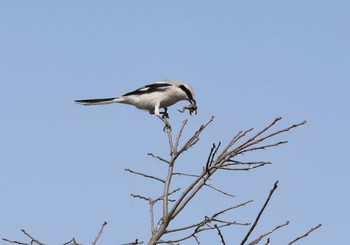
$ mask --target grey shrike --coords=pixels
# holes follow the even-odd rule
[[[150,114],[155,114],[159,118],[165,123],[165,128],[171,129],[167,120],[168,118],[167,107],[168,107],[182,100],[188,100],[191,104],[188,106],[183,108],[182,113],[188,108],[190,115],[193,112],[197,113],[197,109],[195,97],[195,94],[191,86],[182,81],[178,80],[165,80],[157,82],[145,86],[125,94],[120,97],[110,98],[94,99],[76,100],[75,102],[85,106],[94,105],[101,105],[115,103],[120,103],[132,105],[139,109],[149,111]],[[164,108],[164,112],[159,111],[160,108]]]

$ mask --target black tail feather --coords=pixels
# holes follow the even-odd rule
[[[89,99],[79,100],[75,100],[75,102],[80,104],[87,105],[102,104],[106,103],[106,104],[113,101],[113,100],[117,98],[103,98],[101,99]]]

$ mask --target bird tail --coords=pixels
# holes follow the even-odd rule
[[[76,103],[87,106],[92,105],[101,105],[115,103],[119,102],[120,97],[115,97],[117,98],[110,98],[94,99],[77,100],[75,100]]]

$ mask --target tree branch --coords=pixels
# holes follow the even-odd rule
[[[13,240],[11,240],[4,238],[2,239],[3,241],[15,244],[26,245],[33,245],[34,243],[38,245],[46,245],[45,243],[41,242],[40,241],[36,239],[31,235],[23,229],[21,229],[21,232],[31,240],[30,243],[25,243]]]
[[[164,162],[168,164],[170,164],[170,162],[152,153],[148,153],[147,155],[152,156],[152,157]]]
[[[276,189],[277,189],[278,185],[278,181],[276,181],[272,189],[271,190],[269,195],[264,204],[262,208],[258,214],[252,226],[242,241],[241,244],[242,245],[245,243],[255,228],[261,216],[267,205],[270,200],[271,197]]]
[[[321,224],[317,225],[316,227],[312,228],[306,233],[303,235],[299,237],[298,237],[289,243],[287,244],[290,245],[307,236],[312,232],[321,227],[323,225]]]
[[[218,226],[216,224],[213,226],[217,229],[218,233],[219,236],[223,245],[227,245],[226,244],[224,240],[224,238]]]
[[[102,226],[99,232],[94,241],[93,243],[92,241],[92,245],[96,245],[96,244],[100,237],[104,229],[104,228],[107,224],[107,222],[104,222],[102,225]]]
[[[220,193],[230,197],[236,197],[234,195],[230,194],[219,189],[212,186],[213,185],[206,184],[204,185]]]
[[[284,222],[286,223],[280,225],[276,227],[270,231],[266,233],[261,235],[257,238],[248,244],[249,245],[254,245],[260,242],[262,238],[264,238],[266,236],[271,234],[275,231],[283,227],[288,225],[289,223],[289,221]]]
[[[165,183],[165,180],[159,178],[151,175],[149,175],[139,172],[134,171],[130,169],[124,169],[124,170],[133,174],[142,176],[146,178],[148,178],[159,181],[160,182]]]

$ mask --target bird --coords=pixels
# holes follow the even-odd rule
[[[183,108],[182,112],[188,109],[191,116],[193,112],[197,113],[197,108],[195,94],[193,88],[185,82],[177,79],[167,79],[149,84],[118,97],[107,98],[91,99],[75,100],[76,103],[86,106],[97,105],[103,105],[117,103],[132,105],[141,110],[145,110],[161,119],[165,124],[164,131],[167,129],[171,130],[171,127],[168,121],[169,117],[167,110],[169,107],[180,101],[185,100],[189,101],[190,105]],[[165,111],[160,112],[161,107]]]

